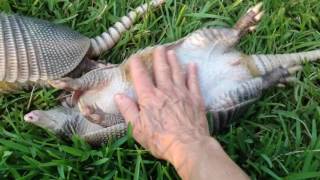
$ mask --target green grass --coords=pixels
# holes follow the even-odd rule
[[[132,138],[125,137],[101,148],[92,148],[82,141],[75,137],[72,141],[65,141],[46,131],[23,122],[23,115],[32,109],[48,109],[58,104],[56,98],[59,92],[49,89],[38,89],[33,93],[27,91],[16,94],[0,95],[0,178],[33,179],[101,179],[174,179],[178,178],[174,169],[166,162],[155,159],[149,153],[133,142]],[[260,101],[250,108],[244,116],[225,133],[217,136],[230,156],[254,179],[320,179],[320,98],[319,83],[320,75],[319,64],[305,64],[304,70],[298,74],[299,82],[293,87],[269,90]],[[151,12],[128,33],[121,40],[114,48],[103,57],[108,62],[119,63],[130,54],[142,48],[158,43],[170,42],[179,38],[198,28],[206,26],[231,26],[251,6],[257,2],[250,0],[209,0],[183,0],[176,1],[168,0],[167,5],[155,12]],[[320,48],[320,0],[264,0],[264,7],[266,14],[256,32],[244,38],[238,48],[247,53],[278,53],[302,51]],[[98,35],[115,22],[130,9],[142,3],[142,0],[97,0],[93,1],[79,0],[70,1],[66,0],[22,0],[0,0],[0,10],[36,17],[64,24],[88,36]]]

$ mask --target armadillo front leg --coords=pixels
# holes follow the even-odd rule
[[[80,102],[79,107],[79,108],[83,116],[87,118],[89,121],[95,124],[97,124],[103,127],[109,127],[117,124],[124,123],[125,121],[123,117],[120,113],[106,113],[99,109],[91,106],[86,105],[82,105]]]
[[[49,81],[49,84],[58,89],[62,89],[72,91],[84,91],[94,87],[106,85],[112,78],[114,72],[116,68],[104,67],[106,68],[101,68],[93,70],[79,78],[75,79],[70,78],[68,77],[56,80]]]

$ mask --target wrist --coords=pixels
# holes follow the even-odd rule
[[[202,136],[193,141],[187,143],[183,142],[179,142],[174,145],[169,151],[167,160],[173,165],[181,177],[183,177],[189,172],[190,172],[193,167],[193,165],[202,158],[201,156],[206,153],[206,151],[210,149],[211,152],[214,153],[214,151],[219,153],[224,151],[219,142],[215,139],[209,136]]]

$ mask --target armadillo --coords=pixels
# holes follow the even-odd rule
[[[172,43],[162,45],[168,50],[173,50],[183,67],[190,63],[195,63],[198,67],[200,88],[204,99],[207,111],[213,114],[214,127],[213,132],[223,129],[233,120],[238,118],[246,109],[249,105],[258,100],[264,90],[268,89],[276,85],[286,83],[292,81],[296,72],[302,69],[300,65],[305,61],[314,61],[320,58],[320,50],[289,54],[283,54],[269,55],[265,54],[247,55],[238,51],[234,48],[240,38],[250,31],[253,30],[263,15],[261,2],[255,6],[249,9],[245,15],[240,18],[233,28],[206,28],[200,29],[190,34],[184,38]],[[115,67],[102,68],[91,71],[79,78],[74,79],[70,78],[60,79],[52,82],[53,86],[63,89],[70,89],[74,91],[74,97],[72,101],[76,103],[80,111],[87,119],[100,125],[105,127],[109,118],[105,118],[105,114],[111,114],[118,115],[119,111],[114,101],[114,95],[121,93],[125,94],[135,100],[137,99],[133,86],[129,68],[130,58]],[[152,75],[152,66],[153,52],[157,46],[147,48],[138,52],[137,53]],[[48,113],[43,110],[42,113]]]
[[[103,65],[91,60],[113,47],[120,38],[121,34],[127,31],[133,24],[137,17],[144,14],[152,7],[160,6],[165,0],[152,0],[151,2],[137,7],[134,11],[129,12],[127,16],[122,17],[120,21],[99,36],[90,39],[64,26],[54,24],[47,21],[18,15],[7,15],[0,12],[0,93],[13,91],[22,87],[26,87],[35,84],[47,84],[48,80],[56,79],[67,76],[75,77],[79,77],[81,72],[86,72],[95,68],[102,67]]]

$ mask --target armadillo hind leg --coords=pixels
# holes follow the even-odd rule
[[[86,134],[82,136],[85,140],[85,141],[94,146],[99,146],[103,144],[108,143],[109,141],[118,139],[122,137],[126,134],[127,130],[127,126],[125,123],[122,123],[109,127],[93,132]]]
[[[304,62],[320,60],[320,49],[316,50],[298,53],[284,54],[268,54],[270,55],[265,54],[257,55],[253,55],[249,56],[248,61],[250,65],[251,63],[251,67],[254,67],[256,72],[261,75],[265,74],[271,71],[280,67],[290,67],[301,64]]]
[[[259,4],[249,9],[246,14],[241,17],[237,22],[233,28],[219,28],[221,29],[213,28],[205,28],[197,31],[193,33],[185,39],[184,44],[190,47],[198,47],[202,48],[208,46],[217,45],[220,49],[222,44],[226,49],[234,47],[238,42],[242,36],[244,36],[247,32],[255,30],[257,24],[263,16],[263,12],[261,11],[262,3]]]
[[[231,47],[235,46],[239,39],[239,31],[234,29],[226,28],[222,28],[218,29],[216,28],[204,28],[194,32],[184,39],[182,46],[183,46],[182,50],[185,51],[185,48],[197,50],[197,49],[201,49],[208,48],[213,49],[218,48],[223,50],[227,50],[231,49]]]
[[[239,37],[243,36],[247,33],[255,30],[256,26],[261,19],[264,13],[261,9],[263,4],[261,3],[258,4],[248,10],[245,15],[242,16],[237,22],[233,28],[240,31],[240,35]]]
[[[282,83],[286,82],[291,75],[296,72],[297,68],[288,69],[280,67],[262,76],[258,77],[242,82],[236,86],[234,86],[229,90],[223,94],[217,97],[211,104],[209,110],[213,114],[214,120],[213,124],[213,128],[214,132],[223,130],[234,120],[238,118],[247,109],[249,105],[256,101],[261,95],[263,90],[265,90],[278,84],[278,83]]]

